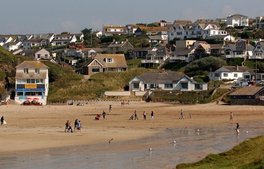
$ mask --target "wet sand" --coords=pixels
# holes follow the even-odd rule
[[[100,103],[93,103],[83,106],[55,106],[35,107],[13,106],[0,106],[0,115],[4,115],[8,124],[0,127],[0,145],[5,145],[0,147],[0,166],[4,166],[4,168],[35,168],[39,169],[44,168],[74,168],[78,169],[85,168],[126,168],[130,169],[135,168],[173,168],[176,164],[184,162],[192,162],[200,159],[209,153],[218,153],[229,149],[240,142],[248,138],[264,134],[263,130],[264,108],[260,106],[231,106],[211,104],[186,106],[155,103],[132,103],[129,105],[122,106],[118,103],[98,102]],[[64,124],[68,119],[73,122],[75,118],[80,118],[83,125],[82,133],[64,133]],[[113,111],[107,116],[107,120],[94,121],[94,114],[100,113],[104,110],[107,111],[109,103],[113,105]],[[136,108],[140,120],[136,121],[127,120]],[[241,126],[241,133],[238,137],[234,132],[235,122],[239,122]],[[148,118],[146,121],[142,120],[142,112],[145,110],[148,114]],[[179,119],[179,113],[182,108],[186,119],[183,120]],[[229,113],[231,110],[234,114],[234,120],[232,124],[229,120]],[[150,120],[150,110],[154,110],[155,116],[155,120]],[[188,119],[190,113],[192,113],[192,119]],[[111,144],[107,142],[113,137]],[[176,144],[172,143],[175,139]],[[153,150],[149,151],[150,146]],[[45,162],[45,166],[41,165]]]

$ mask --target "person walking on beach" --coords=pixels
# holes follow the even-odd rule
[[[143,119],[146,120],[146,117],[147,115],[145,111],[143,111]]]
[[[233,122],[233,112],[230,112],[230,121]]]
[[[236,129],[235,127],[236,133],[238,135],[240,131],[240,127],[239,123],[236,123]]]
[[[182,109],[181,108],[180,115],[180,119],[184,119],[184,114]]]
[[[134,120],[138,120],[138,118],[136,110],[134,112]]]
[[[81,131],[81,121],[79,119],[77,122],[77,126],[76,127],[78,131]]]
[[[154,113],[155,112],[151,111],[151,119],[154,119]]]
[[[1,116],[0,122],[2,126],[4,123],[4,116]]]
[[[103,118],[104,120],[106,117],[106,112],[104,110],[102,114]]]
[[[71,123],[68,119],[67,122],[65,124],[65,132],[71,132],[72,134],[73,131],[71,125]]]
[[[74,122],[74,131],[75,131],[78,125],[78,120],[77,118]]]
[[[110,113],[112,109],[112,105],[110,103],[109,108],[109,113]]]

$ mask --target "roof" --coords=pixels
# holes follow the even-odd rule
[[[239,14],[235,14],[228,17],[237,18],[249,18],[247,16]]]
[[[119,42],[115,41],[113,42],[108,46],[109,48],[122,47],[126,44],[128,44],[133,47],[133,45],[127,40],[125,41]]]
[[[174,83],[178,81],[182,78],[185,77],[190,78],[184,74],[179,72],[168,71],[166,72],[148,72],[143,74],[139,76],[136,77],[141,80],[145,83],[162,83],[160,84],[169,83]]]
[[[176,49],[174,53],[176,56],[187,56],[187,55],[192,53],[193,48],[187,49],[189,48],[185,48],[181,49]]]
[[[190,20],[175,20],[173,24],[174,25],[183,25],[184,26],[188,24],[192,24],[192,21]]]
[[[253,70],[244,66],[223,66],[217,70],[215,71],[218,72],[253,72]]]
[[[228,95],[233,96],[242,96],[240,95],[246,96],[244,95],[248,96],[252,96],[255,95],[262,90],[263,90],[264,87],[262,86],[248,86],[250,87],[245,87],[241,88],[230,94]]]
[[[166,27],[153,27],[141,26],[140,24],[139,28],[143,31],[150,32],[157,32],[168,31],[168,28]]]
[[[124,54],[98,54],[93,58],[96,59],[106,68],[127,68],[127,64]],[[106,60],[108,58],[112,58],[113,60],[113,62],[107,63]]]
[[[48,67],[46,65],[39,61],[25,61],[23,62],[15,67],[17,68],[15,69],[23,69],[25,68],[32,69],[36,68],[41,69],[47,69]]]

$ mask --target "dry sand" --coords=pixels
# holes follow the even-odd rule
[[[53,105],[43,106],[22,106],[14,105],[0,106],[0,116],[4,115],[7,125],[0,126],[0,154],[29,150],[33,150],[60,147],[64,147],[76,145],[88,145],[104,143],[108,142],[112,137],[116,143],[130,140],[135,140],[156,134],[168,128],[175,128],[196,127],[200,128],[221,125],[230,125],[229,114],[232,110],[234,114],[234,123],[238,122],[242,125],[248,122],[264,120],[264,106],[235,106],[210,104],[196,105],[177,105],[161,103],[149,103],[133,102],[128,105],[121,106],[120,102],[95,102],[82,106],[78,106],[74,105],[70,106],[57,106]],[[80,119],[83,127],[81,132],[67,133],[64,132],[64,125],[67,120],[72,120],[72,125],[76,118]],[[107,120],[102,119],[98,121],[94,120],[95,114],[100,113],[104,110],[108,113],[108,107],[110,103],[113,106],[111,114],[107,114]],[[140,120],[127,120],[136,109]],[[179,120],[179,113],[182,108],[185,116],[184,120]],[[142,120],[142,112],[147,111],[147,121]],[[150,112],[152,109],[155,114],[155,119],[150,121]],[[189,113],[192,113],[192,119],[189,119]]]

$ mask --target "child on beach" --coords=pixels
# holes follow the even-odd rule
[[[1,116],[0,122],[2,126],[3,125],[5,121],[4,118],[4,116]]]
[[[138,120],[138,117],[135,109],[134,114],[134,120]]]
[[[147,115],[145,111],[143,111],[143,119],[146,120],[146,117]]]
[[[71,123],[68,119],[67,122],[65,124],[65,132],[71,132],[72,134],[73,131],[71,125]]]
[[[154,119],[154,113],[155,112],[151,111],[151,119]]]

